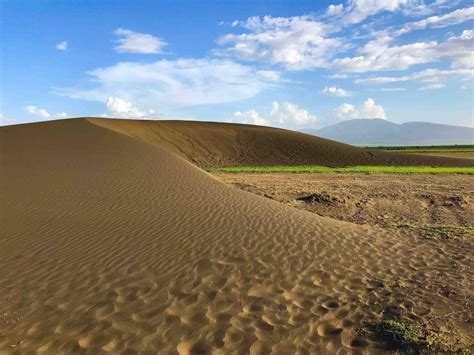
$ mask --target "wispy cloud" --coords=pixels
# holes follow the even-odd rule
[[[114,31],[114,34],[121,37],[115,41],[120,44],[114,48],[116,52],[121,53],[155,54],[161,53],[163,47],[167,45],[167,43],[161,39],[157,37],[150,34],[146,34],[135,32],[131,30],[119,28]]]
[[[352,57],[338,58],[334,60],[334,66],[340,70],[346,72],[362,72],[396,70],[405,70],[416,64],[423,64],[435,62],[445,59],[451,60],[453,67],[467,68],[473,66],[473,62],[474,30],[465,30],[458,36],[451,36],[444,42],[439,43],[435,41],[413,43],[402,45],[389,45],[394,39],[388,35],[382,35],[378,38],[367,43],[360,51],[360,55]]]
[[[465,8],[457,9],[451,12],[441,15],[432,16],[415,22],[411,22],[403,25],[401,29],[396,32],[396,35],[400,35],[414,30],[419,30],[424,29],[428,27],[436,28],[440,28],[454,25],[462,23],[466,21],[474,19],[474,7]]]
[[[215,59],[180,59],[176,60],[161,60],[150,63],[130,62],[118,63],[111,66],[90,71],[92,88],[68,88],[56,89],[59,94],[75,98],[96,101],[105,103],[110,101],[110,106],[117,108],[125,107],[128,111],[135,112],[123,102],[130,103],[136,107],[137,112],[146,112],[150,109],[164,109],[172,107],[179,107],[208,104],[215,104],[238,101],[256,96],[266,88],[270,88],[280,80],[279,73],[271,71],[259,71],[252,67],[227,60]],[[109,96],[124,101],[110,100]]]
[[[68,43],[67,41],[63,41],[56,44],[56,48],[57,50],[66,51],[68,48]]]
[[[385,88],[369,89],[372,91],[391,92],[397,92],[406,91],[406,88],[401,87],[397,87],[389,88],[391,87],[387,87]]]
[[[427,69],[422,71],[416,72],[409,75],[397,76],[385,76],[373,77],[361,79],[356,79],[355,82],[361,84],[382,84],[398,82],[402,82],[414,80],[420,80],[426,82],[435,82],[451,78],[457,77],[470,79],[474,78],[474,70],[470,69],[450,69],[446,70],[436,69]]]
[[[424,91],[425,90],[436,90],[441,89],[445,87],[445,84],[441,83],[433,83],[435,84],[431,84],[420,87],[418,90]]]

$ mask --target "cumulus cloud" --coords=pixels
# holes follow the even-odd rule
[[[121,37],[115,41],[120,44],[114,48],[116,52],[121,53],[128,53],[151,54],[157,54],[162,52],[162,48],[168,44],[161,39],[157,37],[150,34],[146,34],[135,32],[127,29],[119,28],[114,31],[114,34]]]
[[[74,98],[103,102],[107,101],[111,97],[131,102],[145,112],[149,109],[159,109],[166,110],[171,107],[176,107],[233,102],[254,97],[266,88],[273,86],[280,76],[275,72],[265,71],[257,71],[255,68],[227,60],[213,59],[179,59],[177,60],[161,60],[150,63],[132,62],[123,62],[108,67],[95,69],[89,72],[92,87],[86,88],[69,88],[57,89],[60,94]]]
[[[262,126],[269,126],[271,125],[270,121],[260,115],[256,110],[252,109],[251,110],[245,111],[244,112],[238,111],[234,112],[232,122],[239,123],[250,124]]]
[[[266,16],[262,17],[252,17],[244,21],[235,21],[232,26],[245,28],[250,33],[236,34],[228,34],[219,38],[218,44],[229,47],[216,51],[216,54],[234,56],[242,60],[267,62],[273,64],[281,64],[290,70],[298,70],[302,69],[328,66],[327,58],[343,45],[339,38],[330,38],[326,36],[331,26],[315,19],[311,16],[277,17]]]
[[[63,42],[59,42],[56,46],[56,49],[59,50],[60,50],[64,51],[68,49],[68,42],[66,41],[61,41]]]
[[[294,104],[287,102],[280,103],[278,102],[273,102],[270,111],[261,114],[254,109],[242,112],[240,111],[235,112],[233,116],[232,122],[269,126],[278,127],[296,128],[308,126],[313,124],[317,121],[317,117],[311,114],[306,110]]]
[[[368,98],[363,104],[361,115],[366,118],[373,118],[386,119],[386,115],[384,109],[381,105],[376,105],[374,100],[372,98]]]
[[[336,86],[332,86],[328,87],[326,86],[322,91],[323,94],[330,96],[343,97],[347,97],[352,95],[351,93],[341,88],[337,88]]]
[[[38,107],[33,105],[29,105],[25,107],[25,110],[29,113],[33,115],[38,116],[42,118],[48,118],[51,116],[49,112],[44,109]]]
[[[368,98],[362,105],[360,108],[356,108],[353,104],[344,103],[335,109],[335,113],[336,119],[340,120],[359,119],[386,119],[386,114],[384,109],[381,105],[377,105],[372,98]]]
[[[355,107],[354,105],[346,103],[345,103],[336,108],[335,111],[336,117],[341,120],[347,120],[352,119],[359,118],[359,112]]]
[[[106,102],[106,106],[108,110],[114,117],[123,118],[140,118],[146,115],[142,112],[132,104],[132,103],[117,97],[109,96]]]

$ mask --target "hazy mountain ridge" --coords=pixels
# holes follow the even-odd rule
[[[474,144],[474,128],[441,124],[422,122],[410,122],[399,124],[380,119],[355,119],[338,123],[318,130],[310,129],[306,129],[301,132],[354,145],[443,145],[466,144]]]

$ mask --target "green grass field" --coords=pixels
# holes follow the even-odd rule
[[[446,146],[390,146],[368,147],[364,147],[371,150],[391,151],[395,152],[412,153],[422,153],[439,152],[437,153],[448,152],[452,153],[459,152],[474,152],[474,145],[450,145]]]
[[[474,174],[474,167],[440,167],[418,166],[405,166],[401,167],[397,166],[357,166],[338,168],[334,168],[322,166],[265,166],[253,167],[245,166],[243,167],[211,168],[207,169],[210,172],[249,173],[323,173],[327,172],[346,173],[364,173],[368,174],[375,173],[391,173],[410,174],[414,173],[435,174]]]

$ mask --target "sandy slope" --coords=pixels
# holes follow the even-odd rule
[[[238,124],[183,121],[159,121],[100,119],[88,119],[94,123],[168,149],[184,157],[202,168],[234,166],[297,165],[347,166],[364,165],[396,165],[407,166],[411,165],[442,166],[474,166],[474,161],[467,159],[451,159],[443,157],[438,157],[370,151],[341,143],[297,132],[268,127]]]
[[[467,326],[450,299],[422,286],[430,281],[467,283],[472,274],[466,260],[447,260],[443,248],[435,248],[427,255],[423,245],[409,242],[401,236],[313,215],[227,186],[162,147],[154,146],[83,120],[66,120],[53,122],[5,127],[0,130],[1,147],[0,324],[0,351],[78,352],[82,350],[115,352],[161,350],[165,353],[270,353],[294,353],[296,349],[331,352],[339,350],[374,350],[375,344],[357,337],[354,332],[363,319],[378,318],[384,308],[392,304],[401,304],[411,317],[422,319],[453,312],[446,324],[459,330]],[[381,279],[399,283],[388,291],[381,284]],[[412,292],[410,303],[404,302],[407,292]],[[431,304],[421,304],[428,296]]]

